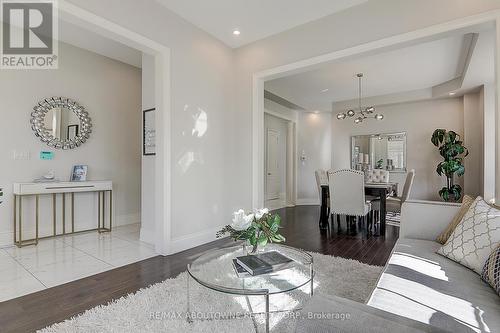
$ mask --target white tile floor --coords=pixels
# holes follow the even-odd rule
[[[41,240],[37,246],[28,246],[20,248],[14,246],[0,249],[0,302],[65,283],[155,256],[154,247],[139,240],[139,233],[140,225],[136,224],[116,228],[110,233],[100,234],[96,232],[85,233]]]

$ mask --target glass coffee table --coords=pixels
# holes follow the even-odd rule
[[[293,260],[286,269],[275,272],[254,276],[238,277],[232,265],[232,259],[247,254],[245,245],[229,247],[207,251],[187,266],[187,308],[188,320],[192,320],[189,316],[191,312],[189,289],[190,278],[209,289],[228,294],[244,296],[265,296],[265,316],[266,332],[269,332],[269,296],[275,294],[286,293],[297,289],[309,284],[311,297],[313,293],[313,285],[314,273],[312,256],[307,252],[287,246],[278,244],[268,244],[258,253],[277,251]]]

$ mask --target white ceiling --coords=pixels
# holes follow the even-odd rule
[[[429,88],[433,86],[455,78],[463,41],[463,34],[415,45],[378,54],[355,58],[335,63],[326,64],[318,69],[270,81],[265,83],[265,89],[308,110],[331,111],[333,102],[356,99],[358,94],[358,84],[354,74],[360,72],[364,73],[363,86],[363,96],[367,97],[393,94]],[[484,57],[483,53],[488,52],[487,46],[480,47],[486,40],[480,38],[474,54],[479,60],[472,59],[470,69],[474,68],[473,72],[480,71],[474,79],[474,83],[485,80],[485,68],[479,69]]]
[[[200,0],[156,0],[172,11],[203,30],[211,34],[233,48],[241,46],[278,33],[348,8],[365,2],[368,0]],[[236,29],[240,30],[242,35],[234,36],[231,32]]]

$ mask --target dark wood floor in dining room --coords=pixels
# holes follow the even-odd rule
[[[227,239],[223,239],[166,257],[159,256],[45,290],[4,302],[0,302],[0,332],[30,332],[64,320],[87,310],[148,286],[176,276],[185,270],[187,264],[195,258],[198,254],[211,248],[225,246],[233,242]],[[397,239],[399,231],[397,227],[387,226],[386,237],[370,237],[364,241],[359,234],[350,236],[343,233],[339,234],[335,231],[321,232],[318,227],[319,213],[319,206],[298,206],[293,208],[281,209],[277,211],[282,218],[283,234],[287,239],[286,244],[292,246],[325,254],[354,259],[372,265],[381,265],[385,264]]]

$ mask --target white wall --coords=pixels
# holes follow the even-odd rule
[[[73,4],[103,17],[170,48],[171,52],[171,144],[172,150],[171,199],[171,238],[170,251],[175,252],[201,244],[215,239],[215,233],[222,226],[231,222],[231,213],[238,208],[251,208],[249,202],[241,201],[241,193],[246,193],[249,189],[236,186],[245,175],[241,173],[241,165],[248,162],[250,158],[250,150],[239,144],[241,120],[235,111],[233,50],[218,40],[168,10],[156,1],[114,0],[85,0],[68,0]],[[244,160],[235,158],[234,151],[239,150],[248,150],[248,155]]]
[[[483,131],[484,121],[484,110],[482,98],[482,94],[478,93],[472,93],[463,95],[464,129],[463,139],[464,145],[468,148],[469,154],[464,161],[465,172],[464,177],[464,184],[463,193],[471,195],[474,197],[480,195],[482,196],[484,191],[483,181],[484,177],[484,154],[483,147],[484,135]]]
[[[149,156],[142,156],[141,165],[142,163],[141,186],[141,222],[140,239],[145,242],[154,244],[155,226],[155,162],[156,156],[147,155]],[[142,109],[140,110],[142,118],[142,111],[155,108],[155,59],[153,55],[143,54],[142,57]],[[143,139],[141,134],[141,144]]]
[[[318,169],[330,170],[332,161],[332,129],[331,125],[332,121],[332,117],[330,113],[320,113],[318,114],[306,112],[300,112],[297,126],[298,148],[298,152],[299,160],[297,170],[297,204],[319,204],[319,196],[314,172]],[[301,161],[301,156],[305,156],[305,160]]]
[[[264,142],[267,142],[267,136],[268,130],[275,130],[278,134],[278,153],[276,157],[278,164],[278,170],[279,192],[279,201],[285,204],[286,198],[286,176],[287,150],[287,141],[288,121],[277,117],[267,113],[266,112],[264,120],[265,130],[264,132],[266,136]],[[267,167],[267,145],[266,143],[265,156],[266,159],[265,164]],[[267,175],[267,169],[266,172]]]
[[[495,181],[496,177],[495,172],[496,143],[495,138],[495,124],[496,120],[495,113],[495,104],[496,102],[495,85],[485,85],[480,93],[483,95],[484,121],[484,187],[484,196],[487,201],[495,198]]]
[[[87,164],[89,168],[88,180],[113,180],[114,192],[115,225],[140,222],[141,120],[141,69],[62,43],[59,47],[59,70],[20,70],[2,71],[0,78],[0,107],[2,118],[0,122],[0,151],[2,158],[0,165],[0,187],[4,187],[5,201],[0,207],[0,245],[12,243],[13,217],[12,182],[29,182],[53,169],[56,173],[56,177],[65,181],[69,180],[71,167],[75,164]],[[37,138],[32,131],[29,123],[31,110],[39,100],[53,96],[70,97],[86,107],[92,119],[93,129],[89,140],[79,148],[65,151],[51,149]],[[75,214],[77,228],[88,228],[97,226],[96,196],[78,193],[75,197],[77,208]],[[51,230],[50,198],[44,197],[41,201],[41,235],[47,235]],[[27,221],[33,221],[33,199],[23,202],[25,209],[25,227],[29,229],[34,225]],[[56,157],[51,161],[43,161],[39,159],[39,151],[54,151]],[[14,150],[30,153],[30,160],[13,160]]]
[[[445,183],[445,179],[436,174],[435,168],[441,159],[437,149],[430,141],[433,131],[438,128],[453,130],[462,135],[464,131],[463,105],[462,98],[451,98],[435,100],[397,104],[377,107],[377,112],[384,114],[384,121],[368,120],[359,125],[354,123],[352,119],[338,120],[334,117],[332,121],[333,137],[332,157],[334,169],[350,168],[350,137],[356,135],[401,132],[407,132],[407,168],[417,170],[412,191],[411,198],[418,199],[439,199],[437,192]],[[405,179],[404,174],[391,173],[391,180],[401,182]],[[458,183],[463,185],[463,179],[459,178]],[[339,110],[333,110],[334,115]]]

